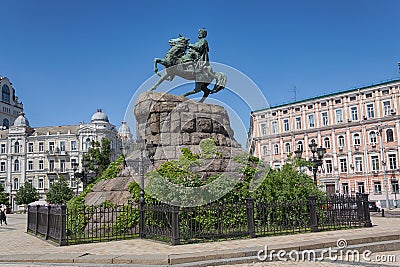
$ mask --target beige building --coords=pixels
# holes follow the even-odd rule
[[[393,205],[398,196],[400,172],[399,168],[400,138],[400,79],[395,79],[373,85],[340,92],[255,111],[251,113],[251,118],[248,147],[252,154],[262,159],[275,169],[283,165],[290,154],[299,148],[303,150],[303,158],[310,159],[312,155],[308,145],[314,139],[318,146],[324,147],[327,151],[324,157],[322,169],[317,175],[320,186],[330,193],[354,194],[358,192],[370,193],[370,199],[378,201],[384,208],[388,198]]]
[[[65,176],[70,182],[71,189],[82,191],[82,184],[74,178],[73,163],[79,163],[79,171],[83,170],[81,164],[83,155],[87,152],[92,140],[100,142],[104,138],[111,140],[111,160],[115,160],[120,153],[120,142],[118,137],[118,133],[115,126],[109,123],[108,116],[99,109],[91,118],[91,123],[82,123],[77,125],[61,126],[39,127],[32,128],[22,112],[14,122],[13,125],[6,129],[0,131],[0,182],[4,187],[6,192],[10,194],[10,202],[14,211],[19,209],[18,205],[14,202],[14,197],[20,186],[27,181],[33,185],[39,192],[43,200],[47,191],[52,183],[58,180],[59,176]],[[123,126],[124,133],[129,132],[126,125]]]

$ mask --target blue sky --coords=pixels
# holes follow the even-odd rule
[[[400,59],[400,34],[399,19],[400,1],[360,1],[194,1],[126,1],[76,0],[60,1],[47,0],[5,1],[1,0],[0,33],[0,75],[8,77],[12,81],[32,126],[75,124],[81,121],[88,121],[97,108],[102,108],[108,115],[112,123],[119,126],[129,102],[136,89],[152,75],[154,57],[163,57],[168,49],[168,40],[180,34],[191,38],[191,42],[197,41],[197,30],[203,27],[207,29],[211,60],[232,66],[247,75],[262,90],[271,106],[293,100],[293,86],[297,87],[297,100],[399,77],[397,63]],[[226,91],[217,96],[222,100],[228,98]],[[243,118],[249,118],[248,110],[243,109]]]

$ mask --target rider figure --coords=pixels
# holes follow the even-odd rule
[[[195,50],[198,54],[196,59],[194,60],[197,61],[195,69],[202,69],[204,66],[209,65],[209,55],[208,57],[209,48],[207,40],[205,39],[207,35],[207,31],[204,29],[200,29],[198,32],[198,36],[199,40],[196,43],[187,45],[192,49]]]

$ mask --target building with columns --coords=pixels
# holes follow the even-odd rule
[[[322,169],[317,175],[319,185],[330,194],[339,193],[351,195],[360,192],[369,194],[371,200],[376,200],[385,208],[387,198],[391,205],[395,204],[399,188],[400,171],[399,167],[400,145],[400,79],[394,79],[385,82],[290,103],[252,112],[251,117],[248,144],[248,148],[251,153],[268,163],[274,168],[278,168],[283,165],[291,153],[298,149],[304,150],[303,157],[308,160],[313,156],[308,146],[313,139],[320,146],[326,148]]]
[[[74,177],[73,163],[78,163],[79,167],[78,172],[82,171],[81,161],[83,156],[88,150],[92,141],[101,141],[104,137],[111,141],[111,161],[114,161],[120,153],[120,139],[115,126],[109,122],[108,116],[99,109],[97,112],[92,115],[90,123],[82,123],[75,125],[67,125],[43,127],[31,127],[28,120],[22,112],[8,129],[0,130],[0,183],[10,195],[10,203],[14,212],[20,208],[15,202],[14,197],[18,190],[26,181],[32,184],[39,192],[42,199],[45,199],[45,195],[51,184],[56,181],[62,176],[69,180],[71,188],[77,191],[82,191],[82,183]],[[129,129],[125,124],[122,128],[124,134],[129,133]]]

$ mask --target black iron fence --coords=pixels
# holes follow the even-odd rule
[[[181,207],[158,202],[153,202],[121,206],[97,207],[86,207],[75,210],[68,209],[64,206],[55,207],[45,206],[29,207],[28,214],[28,232],[39,235],[63,245],[133,238],[157,239],[174,245],[197,242],[244,237],[252,237],[349,228],[363,226],[368,227],[372,226],[370,219],[368,200],[368,193],[350,197],[346,196],[332,196],[328,198],[314,198],[296,200],[260,201],[249,198],[244,201],[217,201],[204,206],[192,207]]]

